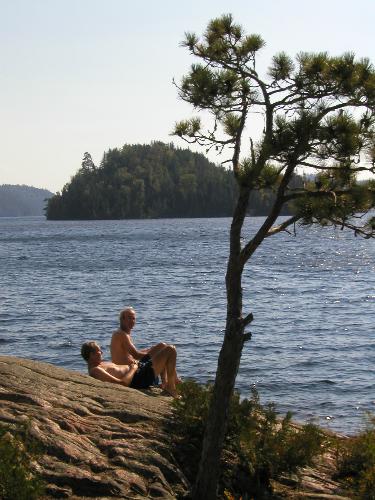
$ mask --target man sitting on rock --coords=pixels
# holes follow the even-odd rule
[[[138,360],[140,364],[147,363],[151,358],[164,351],[168,346],[175,350],[175,346],[164,343],[159,343],[147,349],[138,350],[133,343],[131,338],[131,334],[136,322],[136,315],[135,311],[132,307],[128,307],[120,312],[120,327],[112,335],[110,348],[111,352],[112,362],[119,364],[125,364],[130,365]],[[168,386],[168,375],[165,369],[160,374],[162,381],[162,387],[165,388]],[[180,381],[175,371],[174,375],[175,383],[179,383]]]
[[[89,375],[100,380],[114,383],[138,389],[143,389],[148,388],[153,384],[155,377],[165,371],[167,375],[167,381],[164,390],[174,397],[177,397],[175,374],[176,366],[176,349],[172,346],[166,346],[163,350],[159,350],[156,354],[151,354],[150,359],[139,366],[137,361],[135,360],[128,364],[119,364],[103,361],[101,347],[95,342],[91,341],[83,344],[81,350],[81,355],[87,362]]]

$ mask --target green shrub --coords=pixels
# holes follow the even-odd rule
[[[316,425],[310,424],[298,428],[292,424],[290,412],[281,420],[277,419],[277,414],[274,404],[261,405],[255,388],[250,399],[241,399],[237,392],[233,395],[229,410],[229,421],[221,461],[220,494],[226,496],[232,492],[236,496],[261,498],[271,491],[271,480],[276,479],[282,474],[294,473],[301,467],[310,464],[315,456],[322,452],[323,434]],[[176,456],[190,481],[194,481],[198,468],[204,431],[212,389],[210,385],[199,385],[191,380],[180,385],[181,399],[174,401],[174,433],[176,437],[175,450]]]
[[[21,427],[15,431],[11,427],[0,426],[0,498],[3,500],[33,500],[39,498],[43,492],[43,486],[41,481],[32,471],[31,463],[38,453],[38,449],[36,444],[30,437],[27,427]]]
[[[343,479],[356,497],[362,500],[375,500],[375,416],[368,415],[368,421],[366,430],[354,437],[350,438],[345,442],[340,444],[338,450],[338,478]]]

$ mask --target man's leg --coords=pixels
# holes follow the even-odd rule
[[[161,342],[151,347],[148,351],[149,356],[154,356],[169,346],[175,348],[175,346],[171,345]],[[162,381],[162,387],[165,387],[167,384],[167,376],[166,371],[165,371],[160,374]],[[175,370],[175,379],[176,383],[181,383],[181,379],[178,376],[177,372]]]
[[[175,378],[175,383],[177,384],[182,382],[182,381],[179,377],[176,370],[176,364],[175,366],[174,374]],[[175,346],[173,345],[169,345],[176,350],[176,358],[177,356],[177,351]]]
[[[148,356],[153,357],[167,347],[166,343],[161,342],[155,345],[148,349]],[[163,370],[160,374],[162,385],[164,388],[167,384],[167,375],[166,370]]]
[[[155,355],[159,352],[167,347],[167,344],[162,342],[155,345],[148,349],[148,354],[151,356]]]
[[[176,356],[177,358],[176,350],[174,346],[167,345],[163,350],[158,351],[155,355],[151,355],[153,369],[156,375],[162,374],[166,370],[167,379],[165,383],[164,389],[168,392],[175,397],[177,396],[176,385]]]

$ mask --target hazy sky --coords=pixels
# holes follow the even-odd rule
[[[266,1],[240,0],[191,0],[184,2],[172,0],[38,0],[0,0],[0,142],[1,146],[0,184],[28,184],[58,192],[78,169],[85,151],[90,152],[96,164],[100,164],[104,151],[128,143],[148,143],[153,140],[173,141],[169,134],[175,121],[192,115],[191,108],[178,100],[176,90],[172,83],[173,76],[178,82],[193,61],[186,50],[178,46],[186,31],[202,32],[209,20],[224,13],[232,13],[236,22],[242,24],[248,32],[261,34],[267,44],[260,57],[266,65],[273,54],[283,50],[293,56],[300,51],[328,51],[333,55],[352,50],[359,56],[368,57],[375,63],[375,0],[316,0],[309,2],[301,0],[270,0]],[[179,146],[185,144],[173,139]]]

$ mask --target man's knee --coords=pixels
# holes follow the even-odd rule
[[[169,354],[172,356],[176,357],[177,355],[176,347],[173,345],[168,345],[166,348]]]
[[[164,351],[163,350],[166,348],[167,344],[162,342],[152,346],[149,350],[149,352],[150,356],[154,356],[159,353]]]

